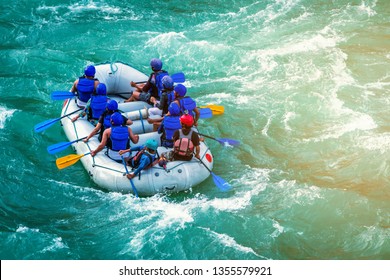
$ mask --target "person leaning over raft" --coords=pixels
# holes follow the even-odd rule
[[[134,151],[139,151],[135,156],[130,158],[126,158],[127,165],[131,166],[131,167],[136,170],[126,175],[128,179],[132,179],[137,175],[143,170],[151,167],[156,159],[157,150],[158,144],[154,139],[148,139],[144,146],[137,146],[130,149],[120,150],[119,153],[121,155]]]
[[[111,124],[112,126],[104,131],[102,139],[99,145],[95,150],[91,151],[91,156],[93,157],[99,152],[107,145],[108,149],[107,156],[116,161],[121,163],[121,156],[119,153],[120,150],[128,149],[130,146],[130,139],[134,143],[138,143],[139,139],[139,135],[135,135],[132,131],[130,127],[123,126],[123,116],[119,112],[115,112],[111,117]]]
[[[92,95],[82,112],[71,120],[72,122],[76,121],[79,117],[83,117],[87,114],[87,118],[92,124],[96,125],[100,117],[103,113],[106,108],[107,103],[108,99],[107,96],[106,85],[103,83],[99,83],[96,89],[96,93],[92,93]]]
[[[154,58],[149,62],[153,72],[151,73],[147,82],[142,86],[136,84],[135,82],[131,81],[130,85],[136,89],[132,94],[130,98],[123,102],[127,102],[138,101],[138,100],[147,102],[150,104],[154,104],[160,99],[162,87],[161,79],[169,73],[161,68],[163,64],[161,60],[156,58]]]
[[[90,134],[89,134],[87,138],[82,141],[87,142],[88,142],[88,140],[94,136],[94,135],[100,131],[98,138],[100,142],[102,139],[103,133],[107,128],[111,127],[111,115],[116,112],[118,112],[118,105],[117,101],[113,100],[111,100],[106,104],[106,108],[105,110],[100,117],[97,124]],[[130,125],[133,123],[132,120],[128,119],[124,116],[122,114],[123,120],[123,125]]]
[[[88,65],[84,70],[84,75],[78,78],[74,83],[71,89],[71,92],[76,93],[77,93],[77,97],[76,101],[79,108],[84,108],[91,97],[92,93],[94,93],[99,83],[98,79],[95,79],[95,75],[96,71],[95,67],[92,65]]]

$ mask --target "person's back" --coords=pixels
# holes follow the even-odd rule
[[[162,133],[161,138],[161,144],[163,147],[172,148],[173,146],[173,136],[175,132],[181,128],[180,115],[180,110],[179,106],[175,103],[171,103],[168,110],[169,114],[168,114],[164,117],[160,127],[159,128],[158,133]]]
[[[85,107],[92,95],[95,91],[97,86],[98,86],[99,82],[95,77],[96,69],[93,65],[88,65],[84,70],[84,75],[78,78],[74,83],[72,87],[71,91],[77,93],[77,105],[81,108]]]
[[[103,83],[101,83],[97,86],[96,90],[96,94],[92,94],[90,105],[90,108],[88,118],[90,120],[98,120],[105,110],[107,105],[107,100],[106,85]]]
[[[111,115],[111,127],[107,129],[103,132],[102,140],[95,150],[91,150],[91,156],[93,157],[105,147],[107,147],[107,151],[106,155],[113,160],[120,162],[122,159],[121,155],[122,155],[121,151],[130,147],[130,140],[137,144],[139,140],[139,136],[134,134],[131,129],[131,128],[123,125],[123,116],[118,112],[116,112]]]
[[[110,142],[108,145],[108,156],[113,159],[116,160],[120,159],[120,157],[118,157],[118,152],[121,150],[128,149],[130,144],[130,135],[127,126],[123,126],[123,119],[122,115],[118,112],[115,112],[111,117],[111,124],[112,122],[110,137]]]
[[[179,84],[174,88],[175,98],[174,102],[179,105],[180,109],[182,115],[187,114],[192,115],[194,119],[194,123],[193,125],[197,126],[197,122],[200,116],[200,112],[198,108],[197,107],[195,100],[188,96],[186,96],[187,90],[187,89],[184,85],[180,84]]]
[[[195,157],[199,159],[200,157],[200,145],[199,136],[197,132],[192,129],[194,121],[193,116],[187,114],[180,116],[180,120],[182,128],[176,131],[173,136],[174,145],[173,150],[173,160],[181,160],[188,161],[192,159],[195,151]]]

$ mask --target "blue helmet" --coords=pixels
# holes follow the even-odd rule
[[[182,97],[186,95],[187,89],[184,85],[180,84],[176,85],[178,86],[175,86],[174,90],[178,95]]]
[[[84,73],[87,77],[88,76],[94,77],[94,76],[96,72],[96,70],[94,66],[92,65],[88,65],[86,68],[85,66]]]
[[[123,124],[123,119],[122,115],[118,112],[116,112],[111,115],[111,122],[112,122],[114,126],[119,126]]]
[[[117,101],[113,100],[110,100],[107,104],[106,108],[111,111],[115,111],[118,110],[118,105]]]
[[[165,89],[172,89],[174,84],[173,79],[169,76],[167,75],[163,77],[161,81]]]
[[[173,102],[169,105],[168,110],[171,116],[179,116],[180,114],[180,109],[179,105],[175,102]]]
[[[148,139],[145,144],[146,147],[152,150],[156,151],[158,146],[158,144],[155,139]]]
[[[96,93],[99,95],[105,95],[107,94],[106,85],[103,83],[99,83],[96,89]]]
[[[157,58],[153,58],[150,62],[150,64],[151,68],[155,71],[158,71],[162,69],[162,62],[161,60]]]

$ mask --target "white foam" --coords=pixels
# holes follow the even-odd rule
[[[55,239],[54,237],[52,244],[51,244],[43,249],[42,251],[41,249],[41,253],[50,252],[54,252],[58,250],[59,249],[69,248],[63,241],[61,237],[56,237]]]
[[[102,3],[97,4],[92,1],[90,1],[86,4],[78,3],[71,5],[68,7],[70,11],[75,12],[81,12],[94,10],[98,10],[103,12],[110,13],[119,14],[121,11],[121,9],[116,7],[112,7],[108,5],[100,4]]]
[[[31,229],[25,226],[21,225],[19,225],[19,226],[16,230],[16,232],[20,233],[33,232],[39,232],[39,229]]]
[[[351,111],[349,116],[345,114],[341,113],[339,119],[343,120],[331,126],[324,130],[319,133],[322,136],[307,139],[303,139],[304,142],[320,142],[329,139],[337,139],[346,134],[358,130],[366,131],[367,130],[371,130],[377,128],[377,125],[371,116],[361,113]]]
[[[265,257],[260,255],[255,252],[252,248],[244,246],[238,243],[237,242],[234,238],[226,234],[223,234],[215,232],[208,228],[200,227],[202,229],[206,231],[212,236],[214,237],[216,241],[220,243],[224,246],[232,248],[235,250],[245,253],[253,254],[259,257],[266,259]]]
[[[370,17],[374,16],[378,13],[372,8],[375,8],[377,1],[371,1],[373,6],[367,5],[365,1],[362,1],[362,2],[358,8],[361,11],[365,13]]]
[[[284,232],[284,227],[279,224],[276,220],[273,220],[273,226],[275,229],[275,230],[271,235],[272,238],[276,238],[277,237]]]
[[[158,48],[164,47],[168,47],[172,45],[172,42],[179,42],[183,40],[187,40],[183,32],[166,32],[168,33],[164,33],[158,34],[150,39],[144,44],[150,47],[160,47]]]
[[[367,136],[360,137],[357,141],[359,147],[365,149],[373,151],[378,151],[382,154],[386,154],[385,153],[390,151],[390,133],[382,133],[384,134],[379,134],[375,135]]]
[[[4,107],[0,107],[0,129],[3,129],[5,126],[5,122],[6,124],[7,119],[11,118],[12,116],[17,110],[15,109],[8,110],[8,109]]]

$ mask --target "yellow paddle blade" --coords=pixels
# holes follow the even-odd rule
[[[62,169],[72,165],[79,161],[79,159],[85,155],[85,154],[80,155],[74,154],[70,154],[72,155],[69,155],[59,158],[56,160],[56,164],[58,169]]]
[[[224,106],[219,105],[215,105],[212,104],[208,105],[200,106],[200,108],[210,108],[212,111],[213,115],[220,115],[224,113]]]

